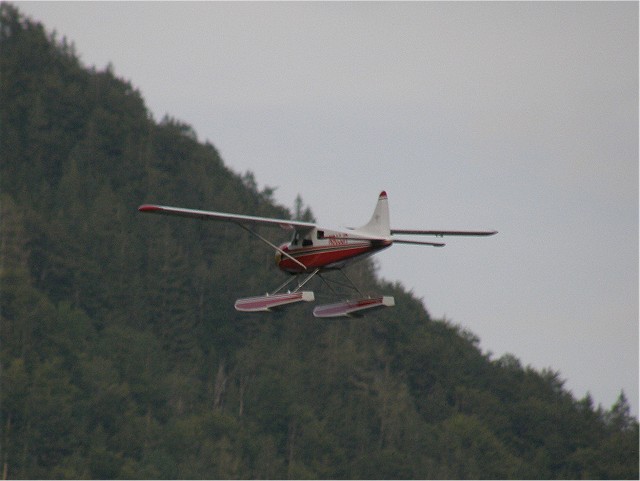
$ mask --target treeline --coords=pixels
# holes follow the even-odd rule
[[[557,372],[532,370],[510,355],[495,360],[480,350],[478,338],[451,323],[430,318],[423,305],[400,286],[378,280],[373,262],[361,262],[349,274],[367,289],[395,295],[397,307],[359,319],[319,321],[303,306],[262,317],[234,312],[235,297],[259,293],[278,282],[272,254],[234,226],[138,215],[136,207],[146,201],[268,216],[291,217],[292,211],[273,202],[273,188],[258,189],[252,174],[237,175],[226,167],[213,145],[200,143],[191,127],[173,119],[153,120],[138,89],[115,76],[112,67],[100,72],[81,65],[73,46],[21,15],[14,6],[2,2],[0,36],[0,143],[1,268],[0,273],[1,467],[7,478],[638,478],[638,426],[623,395],[608,411],[594,406],[591,398],[573,399]],[[313,215],[297,198],[292,215]]]

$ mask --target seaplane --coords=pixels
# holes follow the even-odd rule
[[[334,294],[338,294],[323,275],[331,271],[342,271],[347,281],[342,284],[357,292],[359,296],[334,303],[316,306],[312,314],[319,318],[350,317],[360,316],[366,311],[396,305],[393,296],[365,296],[342,270],[350,264],[377,253],[395,244],[407,244],[442,247],[445,243],[400,238],[396,235],[421,236],[493,236],[497,231],[418,230],[412,229],[391,229],[387,193],[383,190],[379,195],[374,211],[368,223],[360,227],[326,228],[311,222],[253,216],[148,204],[141,205],[138,210],[143,213],[184,217],[209,221],[222,221],[236,224],[276,251],[275,258],[278,268],[289,275],[287,280],[273,291],[261,296],[242,298],[235,301],[235,309],[244,312],[267,312],[297,303],[315,301],[314,292],[302,289],[316,275],[328,285]],[[256,230],[258,226],[280,229],[290,232],[291,240],[280,245],[276,245]],[[295,279],[297,285],[291,286]]]

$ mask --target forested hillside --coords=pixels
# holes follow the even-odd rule
[[[0,142],[1,267],[0,271],[1,467],[5,478],[638,478],[638,426],[623,395],[609,410],[596,407],[588,396],[577,401],[563,386],[559,373],[523,367],[513,355],[495,359],[479,350],[478,338],[450,322],[431,319],[422,303],[397,284],[382,284],[370,260],[355,266],[349,274],[369,290],[395,295],[397,307],[357,319],[327,321],[313,318],[307,305],[268,315],[244,315],[232,309],[235,297],[260,293],[279,282],[272,254],[236,226],[138,214],[137,205],[148,202],[267,216],[290,217],[296,213],[273,202],[272,189],[258,189],[251,173],[240,175],[227,168],[213,145],[200,143],[190,126],[167,117],[158,123],[149,113],[140,92],[114,74],[116,67],[98,71],[82,66],[71,44],[57,39],[43,27],[22,17],[13,5],[0,4]]]

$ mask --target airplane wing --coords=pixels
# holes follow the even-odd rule
[[[469,231],[437,230],[421,230],[399,229],[391,229],[391,234],[421,235],[432,235],[440,237],[447,236],[490,236],[498,233],[496,231]]]
[[[192,218],[203,220],[214,220],[231,222],[244,225],[248,224],[257,225],[264,225],[270,227],[278,227],[287,230],[296,230],[300,232],[306,232],[317,226],[313,223],[280,219],[260,217],[225,213],[182,208],[156,205],[144,204],[137,209],[141,212],[164,215],[168,215]]]

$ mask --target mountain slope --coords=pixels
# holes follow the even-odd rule
[[[234,298],[261,292],[278,281],[272,255],[234,226],[139,215],[136,206],[149,202],[268,216],[291,217],[291,211],[274,203],[271,189],[258,190],[251,174],[239,175],[228,169],[212,145],[199,143],[191,127],[169,118],[156,122],[150,115],[139,92],[112,72],[84,69],[69,44],[60,43],[5,2],[0,7],[1,220],[0,325],[2,467],[8,478],[53,478],[634,478],[638,478],[638,426],[623,396],[608,412],[594,407],[590,399],[575,400],[564,388],[557,373],[524,368],[511,355],[495,360],[480,351],[476,337],[451,323],[431,319],[422,304],[400,286],[381,283],[371,262],[356,264],[349,274],[366,289],[395,295],[397,307],[360,319],[320,322],[303,305],[267,316],[250,316],[233,311]]]

